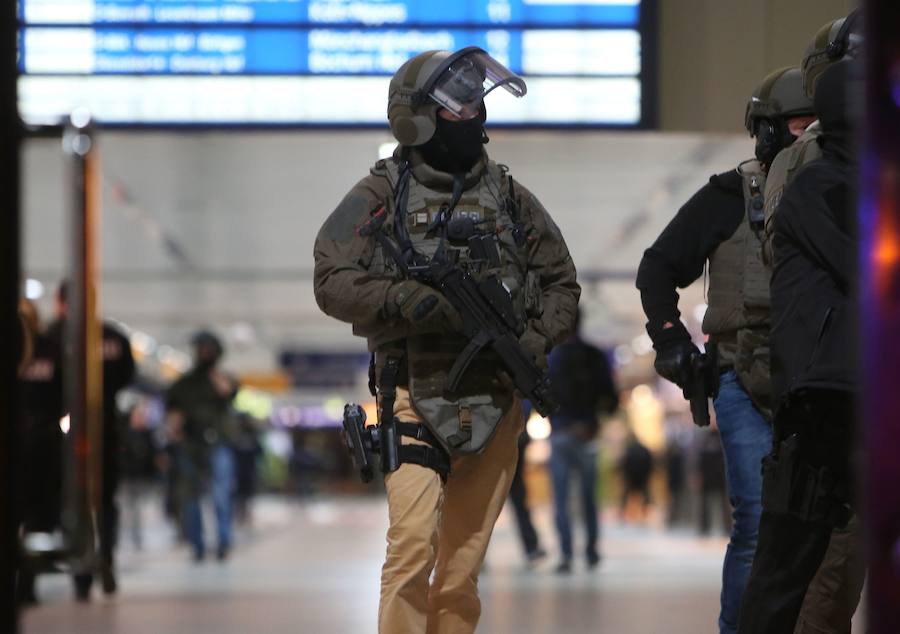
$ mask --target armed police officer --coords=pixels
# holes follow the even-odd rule
[[[231,404],[238,391],[238,382],[218,367],[224,352],[223,343],[213,332],[203,330],[193,335],[194,366],[171,386],[166,393],[166,420],[175,455],[175,476],[181,504],[181,517],[185,533],[193,549],[193,557],[196,562],[202,562],[206,554],[201,501],[208,489],[214,507],[217,527],[217,558],[221,561],[226,559],[230,551],[232,538],[232,494],[234,486],[234,457],[230,443],[234,436]]]
[[[476,582],[491,532],[509,490],[517,459],[517,440],[523,425],[520,397],[513,388],[525,389],[524,377],[538,377],[551,347],[566,338],[574,323],[580,291],[572,261],[560,231],[534,195],[509,175],[507,168],[489,160],[484,148],[485,95],[499,87],[518,97],[525,95],[525,83],[480,49],[472,47],[457,52],[431,51],[415,56],[400,67],[389,84],[388,121],[399,146],[393,157],[379,162],[348,193],[322,227],[315,244],[315,296],[324,313],[353,325],[354,334],[365,337],[374,356],[373,376],[378,388],[381,432],[399,434],[399,464],[387,464],[385,479],[390,516],[386,558],[382,571],[379,631],[385,634],[408,632],[474,632],[481,611]],[[535,379],[530,396],[538,409],[548,386]],[[494,324],[482,332],[474,325]],[[382,442],[382,451],[392,451],[391,445]]]
[[[849,633],[866,574],[860,526],[854,513],[851,456],[856,431],[854,404],[857,381],[854,351],[856,238],[855,231],[857,169],[848,91],[861,38],[856,14],[824,25],[808,48],[803,63],[804,87],[813,97],[821,129],[808,152],[776,161],[786,169],[784,195],[767,209],[767,225],[774,247],[774,270],[772,278],[772,378],[777,407],[774,420],[776,448],[766,461],[759,543],[741,617],[741,632],[806,632]]]
[[[709,356],[718,359],[718,394],[713,402],[726,460],[726,479],[735,519],[724,561],[719,632],[733,634],[738,624],[742,594],[751,568],[761,508],[761,461],[771,447],[771,399],[768,366],[769,291],[767,277],[760,254],[766,169],[780,150],[791,143],[814,120],[812,102],[803,92],[799,68],[782,68],[768,75],[754,92],[748,105],[744,123],[755,140],[756,159],[745,161],[736,168],[714,176],[682,208],[643,257],[636,280],[648,320],[647,329],[657,353],[655,367],[661,376],[690,391],[692,365],[700,354],[680,320],[677,288],[684,288],[700,277],[709,261],[708,309],[703,320],[703,331],[709,335]]]

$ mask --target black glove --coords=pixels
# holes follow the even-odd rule
[[[532,328],[528,328],[520,338],[519,342],[527,353],[531,355],[533,361],[538,368],[542,370],[546,370],[548,366],[547,355],[550,349],[550,341],[543,335]]]
[[[385,307],[386,313],[390,316],[401,316],[412,325],[417,332],[454,332],[462,329],[462,319],[458,312],[446,299],[441,293],[422,283],[412,280],[407,280],[394,285],[388,290]]]
[[[658,350],[654,364],[656,372],[664,378],[676,384],[683,389],[687,381],[691,357],[700,354],[699,349],[689,340],[678,340],[666,344]]]

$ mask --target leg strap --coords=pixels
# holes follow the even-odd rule
[[[449,456],[428,428],[424,425],[397,421],[395,424],[399,435],[414,438],[428,444],[424,445],[414,444],[405,445],[401,444],[398,452],[400,463],[410,463],[417,464],[436,471],[445,483],[450,471],[450,461]]]

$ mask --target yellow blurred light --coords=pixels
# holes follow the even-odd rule
[[[259,420],[266,420],[270,418],[273,410],[273,404],[272,399],[265,394],[256,390],[248,388],[240,388],[237,393],[233,402],[235,410],[239,412],[245,413]]]
[[[664,409],[662,404],[655,394],[651,387],[644,383],[633,388],[627,408],[627,414],[630,426],[640,441],[652,451],[658,451],[665,447],[665,436],[663,427]]]
[[[544,440],[550,437],[551,427],[549,420],[541,416],[535,411],[533,411],[530,416],[526,424],[526,428],[529,435],[532,438],[536,440]]]
[[[331,396],[326,398],[323,404],[323,408],[326,415],[333,420],[338,420],[342,419],[344,410],[345,402],[340,396]]]
[[[632,399],[636,404],[645,405],[652,404],[656,399],[656,398],[651,387],[645,384],[641,384],[632,389]]]

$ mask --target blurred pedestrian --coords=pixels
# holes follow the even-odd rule
[[[134,380],[135,366],[129,339],[112,323],[104,322],[102,328],[103,409],[102,414],[102,471],[101,504],[98,526],[99,556],[99,569],[104,594],[114,594],[117,590],[114,563],[114,552],[117,540],[119,511],[116,502],[116,496],[119,480],[120,453],[119,438],[120,415],[116,401],[118,393]],[[58,288],[56,299],[56,319],[49,329],[53,337],[60,341],[65,341],[67,320],[69,308],[69,282],[63,281]],[[95,575],[90,571],[74,574],[76,597],[80,600],[88,600]]]
[[[636,496],[639,502],[640,520],[644,522],[651,500],[649,485],[653,467],[653,456],[649,449],[641,443],[636,434],[630,432],[621,463],[621,468],[623,479],[623,489],[620,508],[623,518],[631,498]]]
[[[526,560],[529,564],[533,564],[545,557],[547,553],[540,545],[539,537],[532,521],[527,496],[527,489],[524,476],[526,450],[532,440],[526,428],[518,438],[518,459],[509,494],[509,499],[512,504],[520,538]],[[527,401],[523,401],[523,418],[527,423],[531,410],[531,404]]]
[[[600,415],[613,413],[618,407],[619,399],[608,360],[601,350],[583,340],[580,333],[581,317],[580,311],[576,319],[574,335],[553,350],[549,358],[550,375],[554,394],[560,406],[557,412],[550,417],[551,429],[550,443],[551,447],[550,467],[554,491],[555,521],[560,543],[561,558],[556,571],[564,574],[571,571],[573,553],[572,534],[568,502],[570,472],[575,471],[580,481],[580,497],[586,532],[585,553],[588,567],[593,568],[599,563],[601,556],[598,548],[599,534],[599,519],[596,505],[598,446],[596,440]]]
[[[713,518],[718,514],[722,519],[722,527],[726,533],[730,532],[732,521],[730,515],[731,509],[726,488],[726,468],[725,459],[718,431],[710,430],[701,433],[699,443],[699,468],[701,487],[699,530],[702,535],[708,535],[712,532]]]
[[[234,500],[235,504],[235,518],[238,524],[248,526],[252,524],[251,505],[252,498],[256,495],[258,483],[258,460],[262,453],[262,448],[254,420],[250,415],[243,413],[237,416],[238,425],[234,445],[236,479]]]
[[[232,495],[234,487],[234,457],[231,442],[233,435],[230,425],[231,414],[230,405],[237,391],[237,382],[216,367],[225,351],[220,341],[212,332],[201,331],[192,338],[195,362],[193,368],[171,386],[166,394],[166,420],[177,465],[178,486],[181,503],[181,517],[186,535],[193,549],[194,561],[201,562],[206,555],[201,506],[201,500],[208,486],[212,498],[217,522],[217,557],[220,561],[226,558],[231,547],[232,529]]]
[[[665,456],[666,483],[669,495],[669,503],[667,515],[667,527],[672,528],[683,522],[686,516],[687,498],[687,470],[685,449],[680,439],[676,434],[669,438]]]
[[[144,543],[142,525],[142,505],[150,493],[159,483],[159,462],[161,454],[157,432],[150,424],[148,411],[149,407],[147,399],[142,399],[129,412],[122,426],[122,458],[123,500],[126,507],[129,532],[135,549],[142,550]]]

